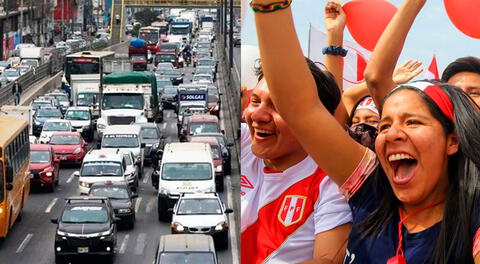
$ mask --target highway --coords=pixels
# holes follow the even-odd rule
[[[79,169],[74,167],[61,167],[60,182],[54,193],[50,193],[40,190],[32,190],[30,197],[23,210],[23,217],[21,222],[17,222],[4,241],[0,241],[0,264],[25,264],[29,263],[42,264],[54,263],[54,239],[56,225],[51,223],[49,219],[58,217],[64,203],[64,198],[78,194],[78,178],[73,176],[73,172]],[[170,234],[170,223],[159,222],[157,215],[157,194],[151,183],[150,177],[152,170],[149,166],[145,176],[140,182],[139,195],[135,203],[136,219],[135,228],[131,230],[118,230],[116,256],[114,263],[123,264],[152,264],[160,235],[165,234]],[[232,149],[232,175],[227,177],[225,191],[221,194],[221,198],[228,208],[234,209],[235,213],[230,215],[230,241],[229,249],[217,252],[220,264],[239,263],[238,249],[232,250],[232,246],[237,248],[239,240],[234,228],[238,228],[239,223],[233,220],[239,213],[239,208],[234,208],[232,203],[231,188],[231,181],[238,181],[239,177],[238,172],[239,165],[236,150]],[[172,110],[164,110],[164,122],[157,125],[167,137],[168,142],[178,141],[177,135],[176,116]],[[123,56],[127,53],[127,42],[116,50],[116,54]],[[186,68],[184,78],[185,82],[192,79],[192,68]],[[222,104],[222,116],[226,117],[230,116],[227,104]],[[232,129],[226,129],[226,134],[228,141],[233,142]],[[217,82],[221,92],[225,93],[224,83],[220,78]],[[91,258],[87,259],[79,259],[79,263],[91,262],[96,264],[96,259]],[[239,53],[235,55],[239,67],[240,60],[239,48],[234,48]],[[227,123],[231,120],[223,120],[226,126],[232,126]],[[224,65],[218,65],[221,72]],[[91,143],[90,147],[94,147],[95,143]]]

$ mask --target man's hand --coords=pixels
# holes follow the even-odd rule
[[[333,2],[328,2],[325,8],[325,24],[327,32],[334,32],[343,33],[346,23],[346,16],[340,4]]]
[[[423,68],[421,68],[422,62],[417,60],[408,60],[394,70],[392,78],[393,80],[397,85],[406,83],[408,82],[419,74],[423,71]]]

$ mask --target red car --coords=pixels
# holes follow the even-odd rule
[[[215,169],[215,177],[216,187],[217,191],[223,191],[224,187],[224,180],[223,161],[223,157],[220,145],[215,137],[192,137],[190,142],[206,143],[210,145],[212,151],[213,161]]]
[[[49,144],[53,147],[55,154],[59,157],[62,164],[67,164],[81,165],[85,156],[87,152],[88,143],[83,139],[80,133],[76,132],[56,132],[51,136]]]
[[[30,147],[30,165],[29,167],[31,175],[31,185],[37,185],[42,187],[46,187],[49,191],[53,192],[55,185],[58,185],[59,173],[59,165],[60,161],[58,157],[56,157],[52,146],[44,144],[31,144]]]

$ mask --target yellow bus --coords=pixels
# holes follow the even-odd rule
[[[29,168],[30,152],[28,122],[25,120],[8,116],[0,116],[0,239],[5,238],[9,230],[15,222],[20,219],[23,208],[28,198],[30,189],[30,173]]]

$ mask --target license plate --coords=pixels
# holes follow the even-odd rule
[[[87,247],[78,247],[77,250],[78,253],[87,253],[89,252],[89,248]]]
[[[63,160],[67,160],[67,157],[65,156],[61,156],[61,158],[59,159]]]

